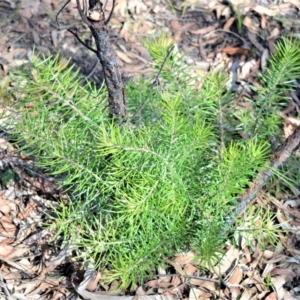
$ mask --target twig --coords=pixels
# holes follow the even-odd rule
[[[81,44],[94,53],[98,54],[97,53],[97,51],[89,46],[81,40],[77,33],[74,32],[70,29],[68,29],[69,32],[74,35],[74,36]]]
[[[95,52],[102,66],[104,75],[105,82],[108,92],[109,114],[111,118],[121,119],[119,123],[120,124],[124,123],[124,120],[127,115],[125,97],[125,91],[121,76],[117,64],[115,52],[109,40],[109,35],[106,26],[111,17],[115,4],[115,0],[113,0],[113,7],[106,22],[102,3],[97,0],[76,0],[77,8],[82,20],[90,29],[95,40],[97,51],[84,44],[75,32],[70,31],[77,39],[81,43],[86,46],[90,50]],[[66,6],[66,3],[59,12]]]
[[[163,62],[162,63],[157,74],[156,75],[152,84],[148,92],[144,101],[139,108],[133,115],[131,118],[132,119],[139,115],[140,117],[141,113],[141,112],[145,106],[149,101],[149,98],[152,91],[154,87],[154,86],[158,81],[158,79],[162,71],[167,60],[174,48],[174,46],[170,47],[172,48],[169,48]]]
[[[239,197],[239,203],[235,209],[233,213],[233,217],[231,217],[227,222],[228,225],[233,225],[235,222],[235,218],[240,216],[246,208],[255,197],[256,195],[271,177],[276,169],[283,165],[283,164],[292,154],[295,151],[299,148],[300,144],[300,125],[295,130],[292,135],[291,135],[277,148],[272,156],[269,160],[269,166],[261,172],[258,175],[251,185],[244,194]]]
[[[58,17],[59,15],[65,7],[69,4],[71,0],[69,0],[65,2],[62,7],[61,7],[56,15],[55,20],[59,29],[60,29],[60,26],[58,21]]]
[[[77,5],[77,9],[83,22],[88,26],[90,27],[92,26],[91,22],[87,19],[87,0],[83,0],[82,2],[83,6],[83,8],[81,8],[81,3],[80,3],[81,1],[80,0],[76,0]]]
[[[98,60],[97,60],[90,72],[89,72],[87,76],[86,74],[86,79],[90,78],[94,73],[96,69],[99,62]]]
[[[112,8],[108,17],[106,21],[105,20],[105,24],[106,26],[109,22],[113,14],[113,13],[115,6],[115,0],[113,0],[112,7]],[[105,7],[107,3],[107,0],[104,6]]]
[[[221,283],[222,284],[228,288],[230,288],[230,284],[229,286],[222,278],[216,279],[206,277],[198,276],[194,276],[182,274],[158,274],[160,275],[155,275],[155,277],[172,277],[174,276],[179,277],[183,277],[187,279],[196,279],[211,282],[219,284]]]

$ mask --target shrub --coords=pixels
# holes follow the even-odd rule
[[[60,185],[67,190],[70,198],[68,204],[62,204],[51,218],[51,227],[78,249],[78,256],[106,270],[106,280],[120,279],[124,288],[152,273],[158,265],[179,251],[193,250],[198,253],[203,265],[214,264],[223,246],[226,228],[226,219],[231,213],[238,195],[243,192],[251,180],[264,165],[271,152],[270,141],[273,135],[280,132],[280,124],[275,104],[285,91],[293,88],[292,80],[299,75],[299,47],[289,40],[282,40],[267,72],[261,76],[263,85],[257,101],[253,102],[253,110],[241,114],[230,104],[233,97],[226,87],[227,79],[224,74],[211,72],[203,81],[201,90],[195,88],[196,79],[177,49],[166,59],[157,85],[152,85],[153,78],[131,81],[126,88],[128,106],[130,117],[126,124],[119,126],[108,117],[106,87],[97,89],[90,83],[82,84],[75,69],[60,65],[58,57],[42,58],[34,56],[29,67],[14,72],[15,81],[20,83],[15,90],[18,101],[16,111],[17,117],[10,126],[10,132],[15,137],[23,152],[37,157],[37,164],[59,179]],[[152,41],[144,41],[153,59],[154,68],[160,68],[173,42],[169,37],[165,36]],[[249,139],[241,139],[239,129],[249,133]]]

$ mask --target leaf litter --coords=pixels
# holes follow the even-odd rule
[[[275,3],[270,1],[233,0],[229,3],[203,0],[173,1],[174,14],[168,1],[119,0],[110,26],[122,74],[126,77],[139,76],[148,76],[153,73],[149,60],[149,56],[140,38],[154,35],[163,30],[172,32],[183,55],[199,77],[199,81],[211,70],[225,69],[230,75],[229,87],[238,94],[235,105],[251,110],[251,104],[247,99],[253,95],[248,84],[257,84],[257,75],[260,70],[264,71],[277,39],[281,36],[290,34],[299,38],[300,24],[298,17],[300,4],[299,0],[279,1]],[[1,154],[0,230],[0,290],[3,296],[12,299],[65,299],[73,295],[75,300],[80,295],[86,299],[111,299],[132,298],[115,289],[117,282],[108,287],[101,279],[101,273],[88,266],[76,265],[72,260],[72,245],[53,244],[50,240],[52,233],[41,228],[46,215],[62,196],[58,192],[55,181],[42,180],[46,175],[30,177],[21,165],[33,168],[30,158],[17,156],[5,135],[0,140]],[[158,268],[156,277],[145,282],[135,290],[136,298],[181,299],[293,299],[299,298],[299,233],[299,192],[293,191],[284,195],[272,196],[260,193],[253,206],[254,210],[266,209],[266,203],[274,212],[274,226],[278,226],[280,243],[263,249],[257,240],[237,234],[235,246],[229,240],[223,248],[227,249],[214,269],[202,269],[196,253],[178,253],[166,268]],[[27,63],[33,44],[40,51],[56,52],[61,49],[63,56],[72,57],[72,62],[79,66],[84,74],[97,83],[101,77],[101,68],[89,57],[85,66],[82,62],[83,49],[65,29],[72,24],[78,24],[80,19],[73,0],[67,6],[68,12],[61,21],[62,29],[50,25],[53,12],[62,5],[58,0],[38,1],[21,0],[14,23],[0,21],[0,27],[3,34],[0,44],[1,87],[5,84],[11,68]],[[289,105],[280,113],[284,121],[284,133],[287,138],[299,124],[299,90],[289,96]],[[16,9],[16,1],[0,2],[0,13],[7,17]],[[107,11],[111,9],[112,1],[107,1]]]

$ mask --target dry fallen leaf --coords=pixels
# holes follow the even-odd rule
[[[238,261],[239,257],[240,251],[232,246],[230,248],[222,258],[222,259],[219,265],[214,268],[214,272],[217,274],[221,275],[224,274],[231,268],[234,261]]]
[[[232,55],[247,55],[249,53],[249,49],[238,47],[225,47],[224,49],[223,47],[221,51],[227,54]]]
[[[223,27],[223,30],[229,31],[230,29],[230,28],[235,21],[237,19],[234,17],[230,17],[232,18],[229,18],[226,22]]]
[[[191,264],[187,264],[184,266],[184,270],[186,274],[192,276],[196,271],[197,269],[198,268]]]
[[[218,28],[219,24],[217,23],[216,23],[212,25],[207,27],[196,30],[190,30],[189,32],[193,34],[202,35],[206,34],[211,32],[217,28]]]
[[[206,299],[204,298],[210,299],[211,295],[212,297],[211,293],[207,293],[199,289],[195,288],[191,288],[189,294],[189,300],[198,300],[202,298],[203,300],[203,298]]]
[[[243,272],[240,266],[238,265],[237,265],[234,270],[234,271],[231,275],[228,281],[229,283],[233,284],[237,285],[235,284],[240,284],[240,283],[242,280],[243,276]]]

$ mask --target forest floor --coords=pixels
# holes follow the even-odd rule
[[[253,240],[253,248],[248,248],[241,239],[236,248],[229,242],[224,247],[225,255],[213,273],[202,272],[193,261],[195,253],[179,253],[169,264],[168,268],[156,270],[159,277],[146,280],[142,286],[136,286],[133,292],[114,290],[118,282],[108,286],[101,283],[101,272],[94,270],[90,275],[85,267],[72,259],[72,249],[51,244],[51,233],[41,227],[45,210],[58,205],[57,187],[54,179],[50,179],[39,170],[40,177],[30,177],[21,165],[31,166],[31,159],[16,154],[6,135],[2,132],[0,140],[0,179],[1,183],[0,202],[0,299],[78,299],[83,298],[117,300],[135,296],[156,297],[163,295],[171,299],[244,299],[300,299],[299,283],[300,279],[300,236],[296,233],[300,228],[300,195],[295,191],[288,191],[284,194],[272,196],[262,193],[258,195],[252,205],[264,209],[268,206],[274,215],[274,224],[284,231],[280,237],[280,246],[267,245],[262,250]],[[300,37],[300,0],[273,1],[263,0],[234,0],[230,1],[204,0],[169,1],[165,0],[119,0],[108,26],[112,43],[115,49],[121,73],[125,82],[141,76],[149,77],[153,72],[149,55],[141,40],[151,38],[164,32],[172,35],[176,41],[176,45],[199,78],[199,82],[209,71],[223,69],[228,72],[230,89],[236,93],[236,104],[242,108],[248,105],[247,97],[251,96],[250,84],[259,86],[258,73],[264,71],[277,42],[282,36]],[[80,36],[88,45],[92,45],[89,29],[83,25],[76,7],[76,1],[71,0],[56,20],[56,16],[63,4],[60,0],[34,0],[0,1],[0,86],[11,85],[8,81],[10,71],[15,67],[27,64],[34,51],[49,55],[59,52],[62,63],[69,59],[79,69],[82,76],[100,86],[103,80],[101,66],[94,54],[88,51],[68,30],[76,27]],[[281,112],[285,137],[289,136],[300,123],[299,113],[300,103],[300,79],[297,90],[289,95],[289,103]],[[107,14],[112,9],[112,1],[107,1],[106,8]],[[4,95],[0,93],[1,110],[7,104],[3,103]]]

